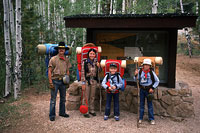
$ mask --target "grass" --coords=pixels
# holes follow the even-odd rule
[[[10,98],[5,102],[7,103],[0,104],[0,132],[4,129],[10,127],[8,128],[16,126],[17,122],[22,119],[28,116],[29,115],[29,111],[27,110],[29,110],[31,106],[32,105],[26,102],[21,103],[16,105],[14,102],[15,101],[14,98]]]

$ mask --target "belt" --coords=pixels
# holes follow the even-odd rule
[[[63,80],[63,78],[54,78],[56,79],[52,79],[55,80]]]
[[[145,89],[145,90],[148,89],[152,88],[151,84],[150,86],[144,86],[140,85],[140,88]]]

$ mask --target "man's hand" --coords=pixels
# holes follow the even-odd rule
[[[53,90],[55,89],[54,85],[52,84],[54,83],[49,83],[49,88]]]
[[[150,87],[149,93],[153,93],[155,91],[151,88]]]
[[[85,91],[86,87],[86,85],[84,84],[82,84],[82,91]]]

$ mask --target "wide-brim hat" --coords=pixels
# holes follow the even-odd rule
[[[152,65],[151,60],[152,59],[144,59],[142,65],[150,65],[151,66]]]
[[[58,46],[54,48],[57,50],[60,48],[65,48],[65,50],[69,50],[69,47],[66,47],[64,42],[59,42]]]

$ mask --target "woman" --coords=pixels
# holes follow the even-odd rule
[[[88,110],[87,114],[84,114],[84,117],[89,118],[90,118],[90,113],[92,116],[96,116],[96,114],[94,110],[94,106],[95,94],[97,86],[98,75],[99,63],[97,62],[96,55],[97,51],[96,50],[91,48],[88,52],[88,57],[85,61],[84,60],[82,64],[81,75],[82,87],[82,91],[85,91],[87,100],[88,102]],[[83,99],[84,103],[85,101],[85,96]]]

